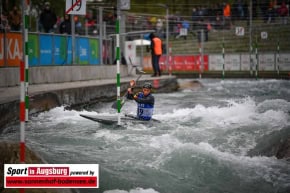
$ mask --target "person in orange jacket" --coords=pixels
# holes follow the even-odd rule
[[[224,26],[229,25],[229,29],[230,28],[232,27],[231,18],[231,7],[229,3],[224,3],[223,12],[224,22]]]
[[[149,36],[151,40],[151,44],[150,49],[151,47],[152,64],[153,69],[154,73],[152,76],[161,76],[161,72],[159,64],[159,60],[162,54],[162,43],[161,39],[157,37],[154,33],[151,33]]]

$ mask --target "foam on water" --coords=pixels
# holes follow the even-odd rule
[[[191,192],[187,190],[193,187],[192,192],[211,192],[215,188],[214,184],[206,184],[211,180],[219,184],[227,184],[229,189],[240,183],[246,186],[249,184],[258,190],[267,190],[270,186],[269,192],[277,188],[290,187],[290,168],[288,162],[271,157],[261,156],[248,156],[247,152],[257,146],[257,141],[261,140],[275,132],[290,126],[289,112],[290,108],[290,103],[283,94],[288,92],[286,88],[281,89],[281,97],[276,97],[278,93],[269,94],[268,90],[275,90],[284,81],[247,81],[241,80],[216,82],[212,81],[202,80],[205,87],[193,92],[188,91],[165,94],[156,94],[157,104],[158,109],[154,112],[154,118],[159,119],[163,123],[148,127],[141,124],[128,124],[124,130],[115,130],[101,124],[82,118],[78,114],[101,115],[108,116],[117,112],[108,109],[110,104],[104,105],[94,111],[87,111],[65,110],[65,107],[58,107],[33,117],[28,127],[28,141],[36,147],[52,161],[60,162],[60,160],[89,163],[99,161],[107,175],[120,179],[120,190],[117,185],[104,193],[154,193],[163,192],[168,187],[174,188],[173,184],[180,184],[181,192]],[[129,102],[122,108],[122,112],[135,114],[137,104]],[[136,186],[128,186],[124,188],[123,183],[130,184],[131,179]],[[248,189],[240,188],[239,192],[246,193]],[[235,182],[227,182],[232,176]],[[145,179],[149,180],[144,184],[140,183]],[[199,188],[207,185],[209,189]],[[177,192],[178,188],[168,192]]]

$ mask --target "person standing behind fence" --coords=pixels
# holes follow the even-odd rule
[[[151,40],[151,45],[150,47],[151,49],[152,65],[154,73],[152,76],[161,76],[161,72],[159,64],[159,60],[162,54],[162,43],[161,39],[154,35],[156,34],[152,33],[149,36]]]
[[[224,4],[223,11],[224,21],[223,19],[224,24],[223,22],[224,27],[228,26],[230,30],[232,26],[231,17],[231,7],[229,3],[224,3],[223,6]]]
[[[61,23],[59,28],[59,32],[62,34],[71,34],[71,25],[70,16],[66,14],[64,17],[64,19]]]
[[[44,30],[44,32],[48,33],[53,32],[54,25],[56,24],[57,20],[56,14],[51,10],[50,4],[51,3],[47,2],[46,1],[44,9],[40,15],[40,23],[42,26]]]
[[[278,13],[281,18],[282,25],[283,24],[287,24],[287,18],[289,11],[287,6],[285,2],[283,1],[279,9],[278,8]]]
[[[12,12],[11,10],[8,17],[8,21],[10,25],[10,30],[13,31],[20,31],[21,27],[21,14],[17,7],[18,6],[14,6]]]

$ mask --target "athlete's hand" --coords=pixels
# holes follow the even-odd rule
[[[132,88],[128,88],[127,90],[129,94],[132,94]]]
[[[138,99],[138,95],[136,95],[138,94],[134,95],[134,99]]]
[[[135,87],[136,83],[135,80],[130,80],[130,87]]]

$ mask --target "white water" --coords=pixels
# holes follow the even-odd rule
[[[100,163],[100,190],[81,190],[81,192],[134,193],[177,193],[197,192],[195,193],[213,192],[254,193],[258,192],[269,193],[275,192],[284,193],[290,192],[290,163],[284,160],[278,160],[274,156],[268,157],[258,154],[265,149],[274,141],[290,135],[290,121],[289,114],[290,110],[289,91],[290,85],[289,81],[271,80],[250,81],[246,80],[201,80],[204,87],[197,89],[189,89],[175,93],[163,94],[155,94],[156,100],[155,118],[161,120],[163,124],[150,126],[128,124],[124,130],[109,126],[105,126],[83,118],[78,115],[82,113],[107,115],[114,112],[110,107],[111,103],[99,104],[92,108],[93,111],[65,111],[63,107],[59,107],[33,117],[26,132],[27,143],[50,163]],[[122,112],[135,113],[136,106],[134,102],[128,101]],[[19,135],[16,131],[7,133],[0,138],[8,139],[18,139]],[[249,152],[254,152],[250,157]]]

